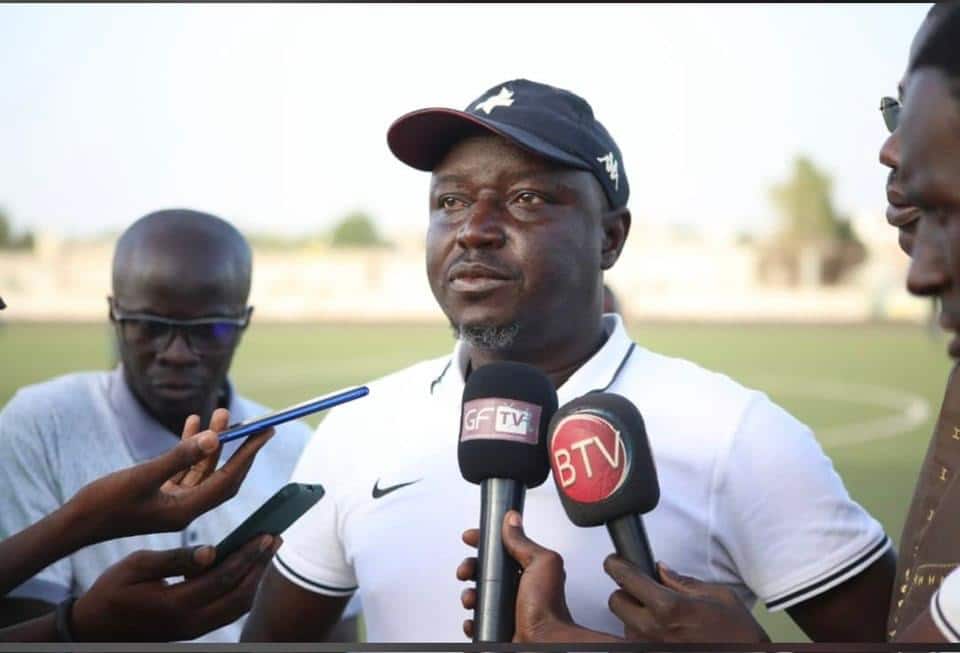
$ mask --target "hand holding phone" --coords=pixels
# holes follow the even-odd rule
[[[322,498],[325,492],[320,484],[311,484],[290,483],[282,488],[268,500],[216,546],[216,557],[213,565],[218,564],[253,538],[265,534],[278,536]]]

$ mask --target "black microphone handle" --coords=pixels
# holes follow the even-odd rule
[[[519,565],[505,550],[502,539],[502,526],[505,515],[510,509],[522,512],[526,489],[522,482],[509,479],[493,478],[481,481],[481,499],[480,538],[477,575],[477,603],[474,613],[474,642],[511,642],[515,631],[515,608],[519,579]]]
[[[640,515],[635,514],[628,514],[607,523],[607,528],[615,547],[616,553],[639,568],[645,574],[659,582],[659,578],[656,572],[652,553]]]

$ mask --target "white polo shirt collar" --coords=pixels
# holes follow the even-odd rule
[[[608,337],[602,347],[558,388],[558,405],[562,406],[572,400],[594,390],[606,390],[612,386],[626,362],[634,353],[636,347],[627,333],[620,315],[610,313],[603,315],[603,328]],[[468,362],[468,351],[462,340],[458,340],[454,348],[452,355],[431,385],[431,393],[443,401],[460,403],[465,382],[464,378]]]

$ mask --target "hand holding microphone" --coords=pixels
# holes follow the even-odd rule
[[[541,485],[549,474],[545,445],[546,427],[557,408],[556,392],[550,380],[537,369],[520,363],[498,362],[480,367],[470,375],[464,388],[458,459],[462,475],[467,480],[481,485],[481,509],[477,574],[477,594],[473,640],[479,642],[512,642],[515,628],[515,609],[520,569],[517,562],[505,550],[502,537],[503,520],[509,510],[522,511],[526,488]]]
[[[548,445],[554,478],[568,516],[579,526],[607,525],[618,554],[607,557],[603,568],[621,587],[610,596],[609,607],[624,624],[627,640],[657,642],[762,642],[770,640],[746,607],[729,588],[676,574],[661,563],[658,574],[639,514],[651,511],[659,499],[659,486],[642,418],[633,404],[621,396],[599,392],[589,394],[563,406],[550,422]],[[502,526],[502,542],[510,556],[523,567],[516,599],[515,638],[516,642],[615,642],[624,640],[574,624],[565,601],[563,561],[559,554],[528,539],[519,522],[520,515],[511,511]],[[478,578],[478,558],[467,558],[457,568],[457,577],[464,581]],[[478,608],[478,592],[467,588],[460,599],[466,609]],[[476,547],[482,538],[476,528],[463,533],[463,542]],[[475,621],[466,620],[464,631],[479,642]]]
[[[604,569],[621,587],[611,595],[608,604],[611,610],[625,625],[625,636],[628,640],[676,643],[746,643],[769,642],[770,638],[736,594],[728,587],[715,583],[709,583],[676,573],[659,563],[660,584],[618,555],[610,555],[604,562]]]
[[[622,587],[610,597],[609,607],[624,622],[627,639],[662,642],[748,642],[769,641],[768,637],[739,598],[727,587],[676,574],[661,563],[658,574],[640,515],[654,510],[660,495],[658,479],[642,416],[632,402],[616,393],[592,392],[564,405],[555,415],[551,423],[548,444],[555,482],[568,517],[577,525],[586,527],[606,524],[617,552],[605,560],[604,569]]]
[[[519,643],[623,642],[620,638],[581,627],[573,622],[565,597],[565,575],[563,558],[555,551],[545,548],[529,538],[523,528],[521,515],[514,511],[509,511],[503,525],[502,536],[505,549],[519,564],[523,570],[519,581],[515,612],[516,617],[513,641]],[[477,557],[468,557],[457,568],[457,578],[464,581],[476,579]],[[472,610],[476,607],[477,591],[469,587],[461,594],[461,603],[465,609]],[[469,529],[463,533],[463,542],[475,548],[481,539],[479,529]],[[474,637],[474,621],[469,619],[464,622],[464,632],[469,637]]]

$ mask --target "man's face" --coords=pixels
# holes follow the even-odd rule
[[[886,216],[888,223],[898,229],[898,241],[901,248],[908,256],[912,254],[917,225],[920,213],[917,208],[906,203],[898,173],[900,165],[900,154],[899,129],[895,129],[885,141],[880,152],[880,162],[890,168],[886,188],[886,194],[888,201]]]
[[[224,383],[240,334],[239,328],[215,347],[209,345],[213,338],[185,337],[183,328],[174,328],[171,338],[151,337],[164,328],[141,322],[126,322],[116,322],[117,341],[127,380],[134,392],[156,418],[169,427],[182,424],[187,415],[196,414],[203,416],[214,407],[216,399]],[[181,268],[178,275],[165,274],[150,275],[151,268],[117,288],[113,303],[122,314],[136,313],[181,320],[214,317],[240,318],[245,314],[244,298],[228,285],[206,281],[202,264]]]
[[[494,327],[516,329],[516,343],[545,345],[569,337],[590,314],[600,312],[603,228],[606,201],[597,181],[588,172],[560,167],[523,150],[494,135],[466,139],[453,148],[432,174],[430,197],[430,220],[427,238],[427,271],[434,296],[453,325],[463,331]]]
[[[888,204],[886,211],[888,223],[898,228],[899,245],[904,252],[911,256],[921,211],[906,203],[898,174],[900,163],[900,144],[899,129],[895,129],[883,143],[880,153],[880,162],[890,169],[886,189]],[[933,24],[933,20],[927,19],[921,25],[911,44],[909,60],[912,60],[921,44],[929,34]],[[898,85],[898,99],[903,102],[903,90],[907,81],[905,74]]]
[[[906,201],[922,211],[908,279],[908,288],[914,294],[939,297],[942,305],[941,326],[960,335],[960,104],[950,91],[948,78],[938,71],[931,69],[920,69],[912,74],[907,84],[904,108],[900,123],[901,166],[899,175]],[[949,346],[951,357],[960,358],[960,337],[956,337]]]

